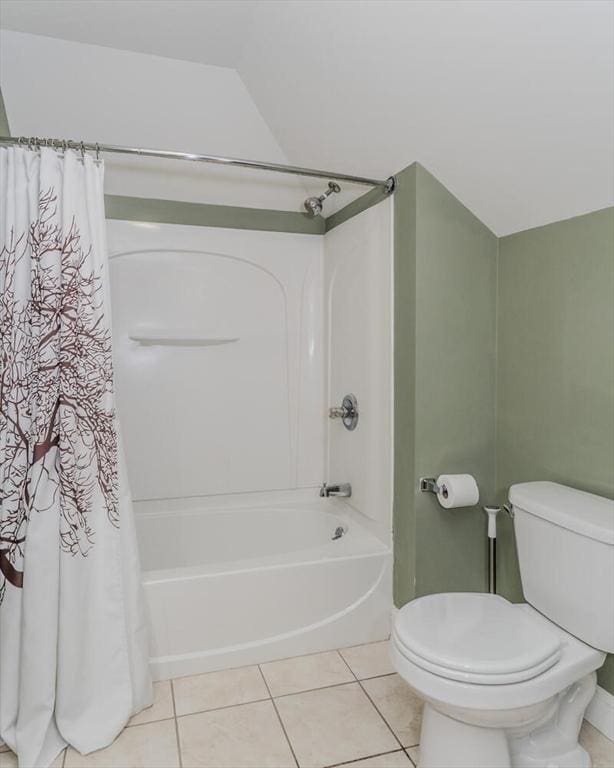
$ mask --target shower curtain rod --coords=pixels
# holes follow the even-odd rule
[[[96,143],[79,142],[66,140],[26,137],[16,137],[0,136],[0,143],[35,148],[46,146],[58,149],[72,149],[84,152],[93,150],[98,156],[99,152],[135,155],[168,159],[183,160],[263,170],[279,173],[347,182],[381,188],[388,194],[394,190],[395,182],[394,175],[383,180],[315,169],[228,157],[154,149],[138,148]]]

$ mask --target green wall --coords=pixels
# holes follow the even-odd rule
[[[538,479],[551,480],[609,497],[614,497],[614,207],[505,237],[499,240],[497,436],[496,484],[499,503],[505,501],[508,487],[513,483]],[[498,580],[501,593],[513,600],[522,599],[512,524],[504,518],[500,527]],[[600,684],[614,693],[614,657],[610,657],[600,676]]]
[[[484,225],[420,165],[414,164],[398,175],[395,202],[395,484],[394,515],[395,541],[395,602],[399,606],[415,596],[438,591],[484,590],[486,586],[486,558],[485,517],[480,507],[455,512],[442,509],[434,496],[417,491],[419,476],[466,472],[474,474],[482,491],[482,503],[492,502],[494,493],[496,290],[497,239]]]

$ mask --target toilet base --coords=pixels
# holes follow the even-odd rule
[[[574,749],[554,757],[534,757],[527,754],[510,753],[507,737],[503,729],[479,727],[460,722],[441,713],[426,704],[424,708],[419,761],[418,768],[591,768],[592,763],[586,750],[578,744]]]
[[[439,712],[427,703],[424,707],[420,743],[419,768],[511,768],[512,764],[507,739],[503,729],[480,727],[461,722]]]
[[[463,714],[466,719],[461,720],[444,713],[431,702],[425,702],[421,734],[419,768],[591,768],[591,761],[587,752],[578,743],[578,735],[585,710],[595,691],[597,677],[593,671],[548,702],[544,702],[543,714],[532,721],[521,724],[505,723],[505,715],[498,728],[490,719],[490,724],[478,725],[468,717],[469,712],[458,710],[452,714]]]

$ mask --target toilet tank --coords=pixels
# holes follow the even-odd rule
[[[552,621],[592,647],[610,653],[614,652],[614,501],[552,482],[530,482],[512,486],[509,493],[514,515],[514,524],[523,590],[527,602]]]

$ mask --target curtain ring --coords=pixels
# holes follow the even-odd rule
[[[95,145],[96,161],[99,162],[100,162],[100,147],[99,143],[96,143]]]
[[[80,149],[81,155],[83,160],[85,160],[85,146],[83,141],[81,141],[80,144]]]

